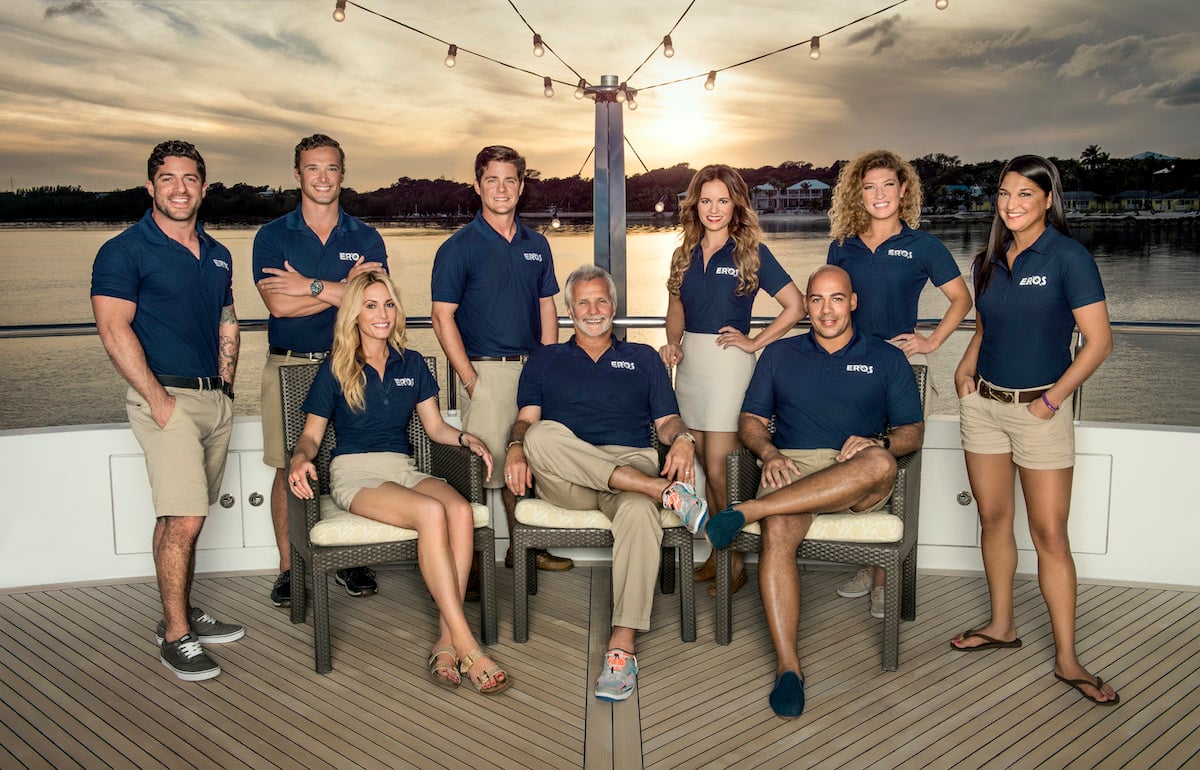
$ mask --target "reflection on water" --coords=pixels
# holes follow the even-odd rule
[[[0,429],[125,421],[124,389],[97,337],[0,340],[0,390]],[[1200,255],[1195,222],[1165,226],[1114,224],[1077,226],[1075,234],[1094,252],[1105,282],[1111,317],[1124,320],[1200,321]],[[101,244],[124,228],[108,227],[0,228],[0,255],[7,279],[0,287],[0,325],[92,322],[88,293],[92,258]],[[1157,424],[1200,425],[1200,404],[1189,396],[1200,373],[1200,336],[1117,335],[1113,356],[1089,382],[1083,395],[1084,419]],[[630,226],[628,241],[628,315],[663,316],[666,308],[665,281],[669,260],[679,238],[677,226],[651,223]],[[440,227],[407,226],[380,228],[389,252],[391,268],[409,316],[429,316],[429,274],[435,251],[453,229]],[[801,287],[809,274],[824,262],[829,239],[824,221],[764,221],[765,241]],[[231,249],[235,265],[235,298],[241,319],[266,318],[266,311],[251,281],[250,254],[255,228],[214,228],[211,233]],[[261,366],[266,354],[266,333],[244,333],[237,385],[237,415],[258,415]],[[568,225],[549,233],[560,284],[571,270],[594,259],[590,225]],[[939,392],[932,404],[932,414],[956,414],[952,375],[970,334],[959,332],[931,357],[933,381]],[[968,277],[972,258],[987,239],[987,222],[946,221],[924,226],[944,241]],[[926,290],[919,307],[923,319],[939,319],[948,303],[937,290]],[[412,330],[409,344],[424,354],[441,354],[431,330]],[[657,346],[663,342],[662,330],[636,330],[630,338]],[[755,316],[774,316],[778,307],[772,298],[759,295]]]

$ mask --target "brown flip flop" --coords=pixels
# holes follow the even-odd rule
[[[1019,637],[1011,641],[1005,641],[999,640],[974,630],[968,630],[961,634],[959,640],[960,641],[970,638],[979,638],[984,640],[983,644],[967,647],[960,646],[951,640],[950,645],[953,650],[964,652],[971,652],[991,649],[1012,648],[1020,648],[1022,645],[1022,641]]]

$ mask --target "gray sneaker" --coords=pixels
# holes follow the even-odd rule
[[[638,667],[636,657],[631,653],[615,648],[607,651],[602,672],[597,679],[594,692],[598,699],[613,701],[622,701],[628,699],[636,687]]]
[[[871,616],[875,618],[883,618],[885,613],[885,599],[883,586],[878,586],[873,588],[871,592],[870,609]]]
[[[215,677],[221,673],[220,666],[207,655],[194,634],[188,633],[175,642],[160,642],[160,661],[180,679],[187,681],[200,681]]]
[[[861,569],[852,578],[838,585],[836,591],[837,595],[844,598],[858,598],[866,596],[871,593],[873,583],[870,570],[866,569]]]
[[[198,641],[203,644],[217,644],[231,642],[242,638],[245,633],[244,627],[235,624],[225,623],[217,620],[200,608],[192,607],[189,613],[189,624],[191,632],[196,636]],[[165,621],[160,620],[156,629],[156,640],[160,645],[164,642],[165,630]]]

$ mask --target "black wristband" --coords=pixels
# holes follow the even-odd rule
[[[461,431],[459,436],[458,441],[459,445],[465,448],[468,446],[464,441],[465,432]]]

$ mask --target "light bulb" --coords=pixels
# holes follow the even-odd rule
[[[811,38],[809,58],[815,61],[819,59],[821,55],[820,48],[820,39],[817,35]]]
[[[554,95],[554,91],[551,79],[549,76],[544,76],[544,95],[548,98],[552,98]]]
[[[333,18],[336,22],[343,22],[346,17],[345,8],[346,10],[346,0],[336,0],[335,5],[335,9],[332,14]]]
[[[540,57],[544,56],[545,50],[541,35],[535,33],[533,40],[533,52],[535,56]]]
[[[636,101],[636,90],[630,89],[628,94],[627,105],[628,109],[632,111],[637,109],[638,105]]]
[[[654,208],[655,212],[662,213],[665,209],[665,205],[664,201],[660,199],[655,203]]]
[[[456,62],[457,46],[454,44],[450,44],[448,50],[444,63],[446,67],[451,68],[455,66]]]
[[[622,82],[615,94],[614,98],[617,103],[624,103],[628,97],[626,84]]]
[[[663,37],[663,53],[666,58],[671,58],[675,55],[675,51],[672,40],[669,34]]]
[[[935,0],[935,7],[939,10],[946,10],[949,4],[949,0]]]
[[[577,87],[573,94],[576,99],[582,99],[586,92],[586,79],[581,78]]]
[[[708,75],[704,85],[705,89],[710,91],[714,90],[715,86],[715,81],[717,73],[714,69]]]
[[[555,229],[559,229],[561,226],[561,222],[556,212],[552,217],[550,224],[551,228]]]

